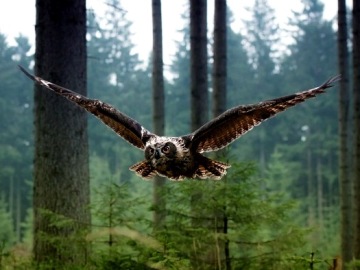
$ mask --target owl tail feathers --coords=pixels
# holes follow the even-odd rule
[[[215,180],[220,180],[227,173],[227,169],[231,167],[230,165],[219,161],[212,160],[206,157],[201,155],[199,159],[199,164],[194,174],[194,178],[196,177],[201,179],[205,179],[209,178]]]
[[[155,170],[151,164],[147,161],[141,161],[131,166],[129,169],[134,172],[145,180],[149,180],[158,174],[156,172]]]

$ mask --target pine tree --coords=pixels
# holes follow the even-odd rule
[[[149,68],[145,70],[141,68],[142,63],[137,55],[133,53],[134,45],[131,38],[131,23],[126,17],[126,12],[121,7],[118,1],[112,1],[107,10],[105,18],[98,18],[93,15],[88,16],[89,33],[88,44],[88,74],[89,96],[111,104],[128,115],[136,119],[150,130],[151,126],[146,123],[151,123],[151,103],[146,101],[151,99],[151,81],[150,76],[151,72]],[[109,166],[112,174],[117,176],[117,182],[125,182],[129,181],[130,177],[135,177],[127,168],[140,158],[143,153],[136,151],[126,142],[118,137],[114,132],[112,132],[97,119],[91,116],[89,126],[90,149],[100,157],[109,162]]]
[[[190,133],[190,100],[189,96],[190,82],[190,28],[188,12],[187,10],[182,16],[184,27],[180,30],[182,34],[182,40],[177,42],[177,49],[174,58],[170,67],[170,71],[174,77],[166,92],[166,99],[167,101],[165,105],[166,109],[166,122],[171,124],[166,126],[167,131],[166,134],[171,134],[176,135]]]
[[[279,117],[280,123],[278,129],[282,131],[280,137],[285,158],[290,161],[300,162],[302,170],[297,175],[293,190],[293,196],[303,198],[303,210],[307,218],[307,223],[311,226],[324,224],[324,206],[333,206],[338,184],[333,176],[337,174],[336,162],[337,158],[337,116],[336,89],[333,89],[319,99],[312,100],[301,105],[301,109],[294,109]],[[335,58],[336,52],[336,35],[332,27],[332,22],[323,18],[324,5],[318,0],[303,1],[304,5],[302,12],[295,13],[291,21],[295,29],[293,33],[294,43],[289,48],[291,53],[281,61],[280,74],[284,89],[304,89],[317,85],[336,72],[337,63]],[[327,233],[322,230],[323,236],[316,239],[324,239]],[[314,238],[314,246],[320,243]]]
[[[10,47],[6,42],[6,37],[0,34],[0,72],[1,76],[0,85],[1,92],[0,103],[1,110],[0,121],[0,128],[2,131],[0,137],[0,147],[2,150],[0,154],[0,188],[4,193],[4,197],[9,207],[11,218],[15,225],[17,241],[20,241],[22,234],[20,224],[25,218],[27,208],[30,207],[30,198],[31,188],[28,184],[32,177],[32,168],[31,164],[33,157],[32,118],[31,110],[33,106],[32,95],[32,91],[25,91],[29,85],[28,79],[23,76],[19,76],[19,72],[15,65],[19,64],[28,67],[33,56],[28,56],[30,49],[30,45],[28,39],[23,36],[15,37],[16,45]]]
[[[253,73],[249,80],[253,80],[252,89],[248,89],[253,97],[256,97],[260,101],[270,97],[270,96],[274,97],[276,92],[278,79],[276,81],[276,64],[274,58],[276,54],[275,45],[278,39],[278,27],[275,21],[275,15],[274,10],[269,5],[267,0],[256,0],[251,10],[252,15],[252,19],[246,22],[247,33],[247,37],[249,41],[248,47],[250,63],[253,69]],[[272,128],[266,128],[268,124],[264,124],[261,129],[252,132],[252,143],[253,151],[258,155],[255,160],[259,160],[260,166],[260,173],[264,172],[266,162],[272,149],[274,134],[274,127],[277,123],[277,119],[272,119]]]

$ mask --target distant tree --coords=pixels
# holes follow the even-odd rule
[[[323,192],[322,204],[334,203],[334,196],[337,192],[337,184],[335,176],[337,172],[337,158],[338,137],[334,134],[338,133],[336,120],[337,114],[336,91],[328,91],[328,93],[320,98],[312,100],[301,105],[301,109],[295,109],[277,118],[279,124],[276,130],[279,130],[277,142],[287,149],[283,149],[285,157],[290,161],[301,162],[304,169],[297,175],[297,179],[293,186],[293,194],[297,197],[308,198],[306,211],[316,211],[319,201],[316,197],[318,193],[318,187],[322,186]],[[279,71],[282,84],[281,89],[304,89],[318,84],[337,72],[336,47],[336,35],[332,26],[334,22],[323,19],[324,4],[318,0],[303,1],[304,6],[302,11],[294,14],[291,23],[295,29],[293,33],[294,43],[289,46],[289,54],[283,58]],[[322,171],[317,170],[316,166],[322,166]],[[320,173],[322,177],[315,177]],[[332,192],[330,195],[327,191]],[[327,68],[320,68],[326,66]]]
[[[190,133],[191,128],[190,127],[190,99],[189,95],[190,83],[190,35],[189,12],[187,9],[182,16],[184,23],[184,27],[180,30],[182,34],[181,40],[176,42],[177,46],[173,61],[170,66],[170,71],[174,77],[171,84],[167,87],[166,96],[167,101],[165,105],[166,109],[166,122],[173,124],[166,126],[167,134],[183,134]]]
[[[303,214],[302,220],[305,224],[318,227],[319,231],[313,234],[309,241],[313,247],[319,247],[324,244],[328,250],[332,249],[333,253],[339,247],[331,239],[340,232],[339,224],[334,217],[338,214],[338,190],[339,184],[337,180],[338,170],[338,113],[337,93],[336,86],[320,98],[312,100],[301,105],[300,109],[294,109],[277,118],[278,124],[276,128],[279,132],[276,141],[284,156],[286,161],[298,163],[301,169],[294,175],[291,190],[292,197],[300,199],[300,207]],[[288,47],[289,53],[285,55],[281,62],[279,73],[282,90],[295,89],[299,90],[318,85],[332,75],[338,73],[338,65],[337,61],[336,34],[333,28],[333,21],[324,19],[324,4],[318,0],[307,0],[302,2],[304,6],[300,12],[294,12],[290,22],[295,31],[291,34],[295,42]],[[325,243],[334,243],[330,245]]]
[[[88,86],[89,96],[109,103],[128,115],[133,117],[146,126],[146,128],[151,129],[151,101],[151,65],[145,69],[141,68],[142,63],[138,55],[134,53],[134,43],[132,42],[131,23],[127,18],[127,12],[123,9],[118,1],[114,0],[108,5],[104,18],[99,18],[89,11],[88,20]],[[125,167],[130,165],[141,157],[141,151],[134,151],[129,144],[120,138],[94,117],[90,115],[89,120],[89,140],[91,152],[96,154],[109,164],[112,175],[114,175],[117,182],[129,182],[131,177],[136,177]]]
[[[12,219],[11,218],[11,214],[8,210],[7,203],[6,205],[5,200],[3,196],[1,194],[0,199],[0,263],[1,261],[1,257],[5,255],[1,254],[14,244],[15,240],[15,231],[13,225]],[[0,265],[1,267],[1,262]]]
[[[258,102],[270,97],[274,97],[277,89],[278,81],[276,78],[277,74],[275,74],[276,64],[274,59],[276,55],[275,45],[279,38],[278,35],[278,26],[275,20],[275,13],[273,8],[269,5],[267,0],[256,0],[251,10],[252,16],[251,20],[246,22],[249,58],[253,71],[252,75],[249,79],[253,81],[252,88],[250,91],[253,98],[256,97]],[[274,133],[277,130],[273,128],[276,124],[277,120],[272,120],[271,129],[266,129],[263,127],[252,134],[252,151],[257,154],[256,160],[258,160],[260,164],[260,174],[264,172],[266,162],[270,155],[275,136]],[[267,122],[263,125],[267,126]]]
[[[353,38],[353,102],[353,106],[354,110],[353,114],[353,124],[354,140],[353,144],[354,158],[353,164],[354,168],[353,176],[354,186],[354,227],[355,231],[354,238],[354,258],[358,260],[360,259],[360,2],[355,0],[353,2],[352,20]],[[356,268],[360,270],[360,267]]]
[[[164,135],[165,116],[164,109],[164,89],[163,66],[162,32],[161,0],[152,0],[152,9],[153,31],[153,38],[152,61],[153,64],[152,75],[153,103],[153,132],[159,135]],[[157,229],[164,225],[165,213],[165,200],[164,187],[166,178],[157,176],[154,180],[153,193],[154,214],[153,218],[154,224],[154,228]]]
[[[248,53],[245,46],[245,39],[243,35],[234,31],[231,26],[233,19],[232,13],[228,8],[227,15],[227,42],[227,59],[231,59],[231,61],[227,61],[227,87],[227,107],[230,108],[236,106],[240,104],[248,104],[255,101],[256,97],[254,97],[254,92],[250,90],[252,89],[254,72],[250,64]],[[249,152],[244,155],[248,156]]]
[[[28,39],[21,35],[15,38],[16,45],[11,46],[7,44],[5,36],[0,34],[0,87],[1,91],[0,100],[0,128],[1,132],[0,139],[0,170],[0,188],[3,192],[3,198],[7,203],[16,232],[16,241],[20,241],[22,236],[21,223],[25,218],[27,209],[31,206],[31,186],[29,183],[32,177],[33,142],[32,133],[32,124],[33,120],[31,112],[33,107],[32,92],[26,90],[29,84],[29,80],[20,74],[16,67],[17,63],[28,68],[33,57],[30,53],[31,46]]]
[[[340,193],[341,230],[341,256],[344,263],[349,263],[352,259],[352,241],[353,237],[352,232],[352,191],[351,179],[349,173],[349,151],[348,144],[349,136],[348,132],[349,122],[349,65],[348,38],[346,2],[345,0],[338,0],[338,56],[339,72],[342,77],[340,82],[339,101],[339,149],[339,171]]]
[[[269,4],[267,0],[256,0],[253,6],[250,10],[252,17],[250,21],[246,21],[247,35],[249,41],[248,48],[250,56],[250,61],[254,69],[254,78],[261,82],[267,78],[273,78],[275,70],[275,63],[274,59],[277,52],[275,48],[275,44],[279,39],[278,31],[279,29],[275,19],[275,11]],[[266,91],[275,90],[271,88],[267,88]],[[263,95],[265,93],[258,93]]]
[[[86,112],[53,93],[36,86],[34,98],[35,102],[35,143],[33,204],[34,208],[34,258],[37,263],[46,263],[51,264],[51,268],[55,268],[85,264],[87,257],[87,247],[83,246],[77,237],[81,234],[90,222],[89,201],[89,178],[87,132],[87,117]],[[35,74],[86,96],[86,8],[84,0],[64,1],[55,1],[37,0],[35,68]],[[58,218],[67,220],[68,222],[57,222]]]

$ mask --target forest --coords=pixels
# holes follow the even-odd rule
[[[37,0],[36,49],[34,53],[27,37],[22,35],[16,37],[16,45],[9,45],[5,34],[0,34],[0,269],[335,269],[354,269],[360,265],[360,166],[360,43],[360,2],[355,0],[351,9],[345,7],[345,1],[338,0],[338,17],[331,20],[324,19],[324,3],[319,0],[302,0],[302,11],[289,14],[293,42],[285,48],[279,45],[282,38],[270,0],[255,0],[250,10],[251,19],[245,21],[246,35],[231,28],[233,16],[225,0],[215,0],[215,29],[206,29],[206,0],[190,0],[183,16],[182,40],[177,43],[177,51],[167,69],[171,77],[163,77],[161,31],[161,0],[152,0],[153,30],[153,50],[146,63],[134,54],[130,22],[120,0],[109,0],[105,16],[100,17],[92,10],[86,10],[85,0],[63,1]],[[86,96],[107,102],[159,135],[178,136],[189,133],[224,110],[242,104],[251,104],[315,87],[338,73],[343,78],[324,94],[294,107],[263,123],[217,154],[217,158],[232,165],[225,177],[220,181],[191,179],[172,181],[157,177],[151,181],[144,181],[127,168],[143,159],[143,152],[133,147],[93,116],[77,108],[61,97],[51,95],[43,88],[35,85],[18,70],[20,64],[32,73],[70,88]]]

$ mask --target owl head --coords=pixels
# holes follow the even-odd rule
[[[177,152],[177,148],[175,144],[173,142],[169,141],[156,141],[158,142],[150,143],[145,149],[145,159],[151,161],[153,165],[157,165],[162,163],[166,161],[166,160],[173,159],[176,157]]]

